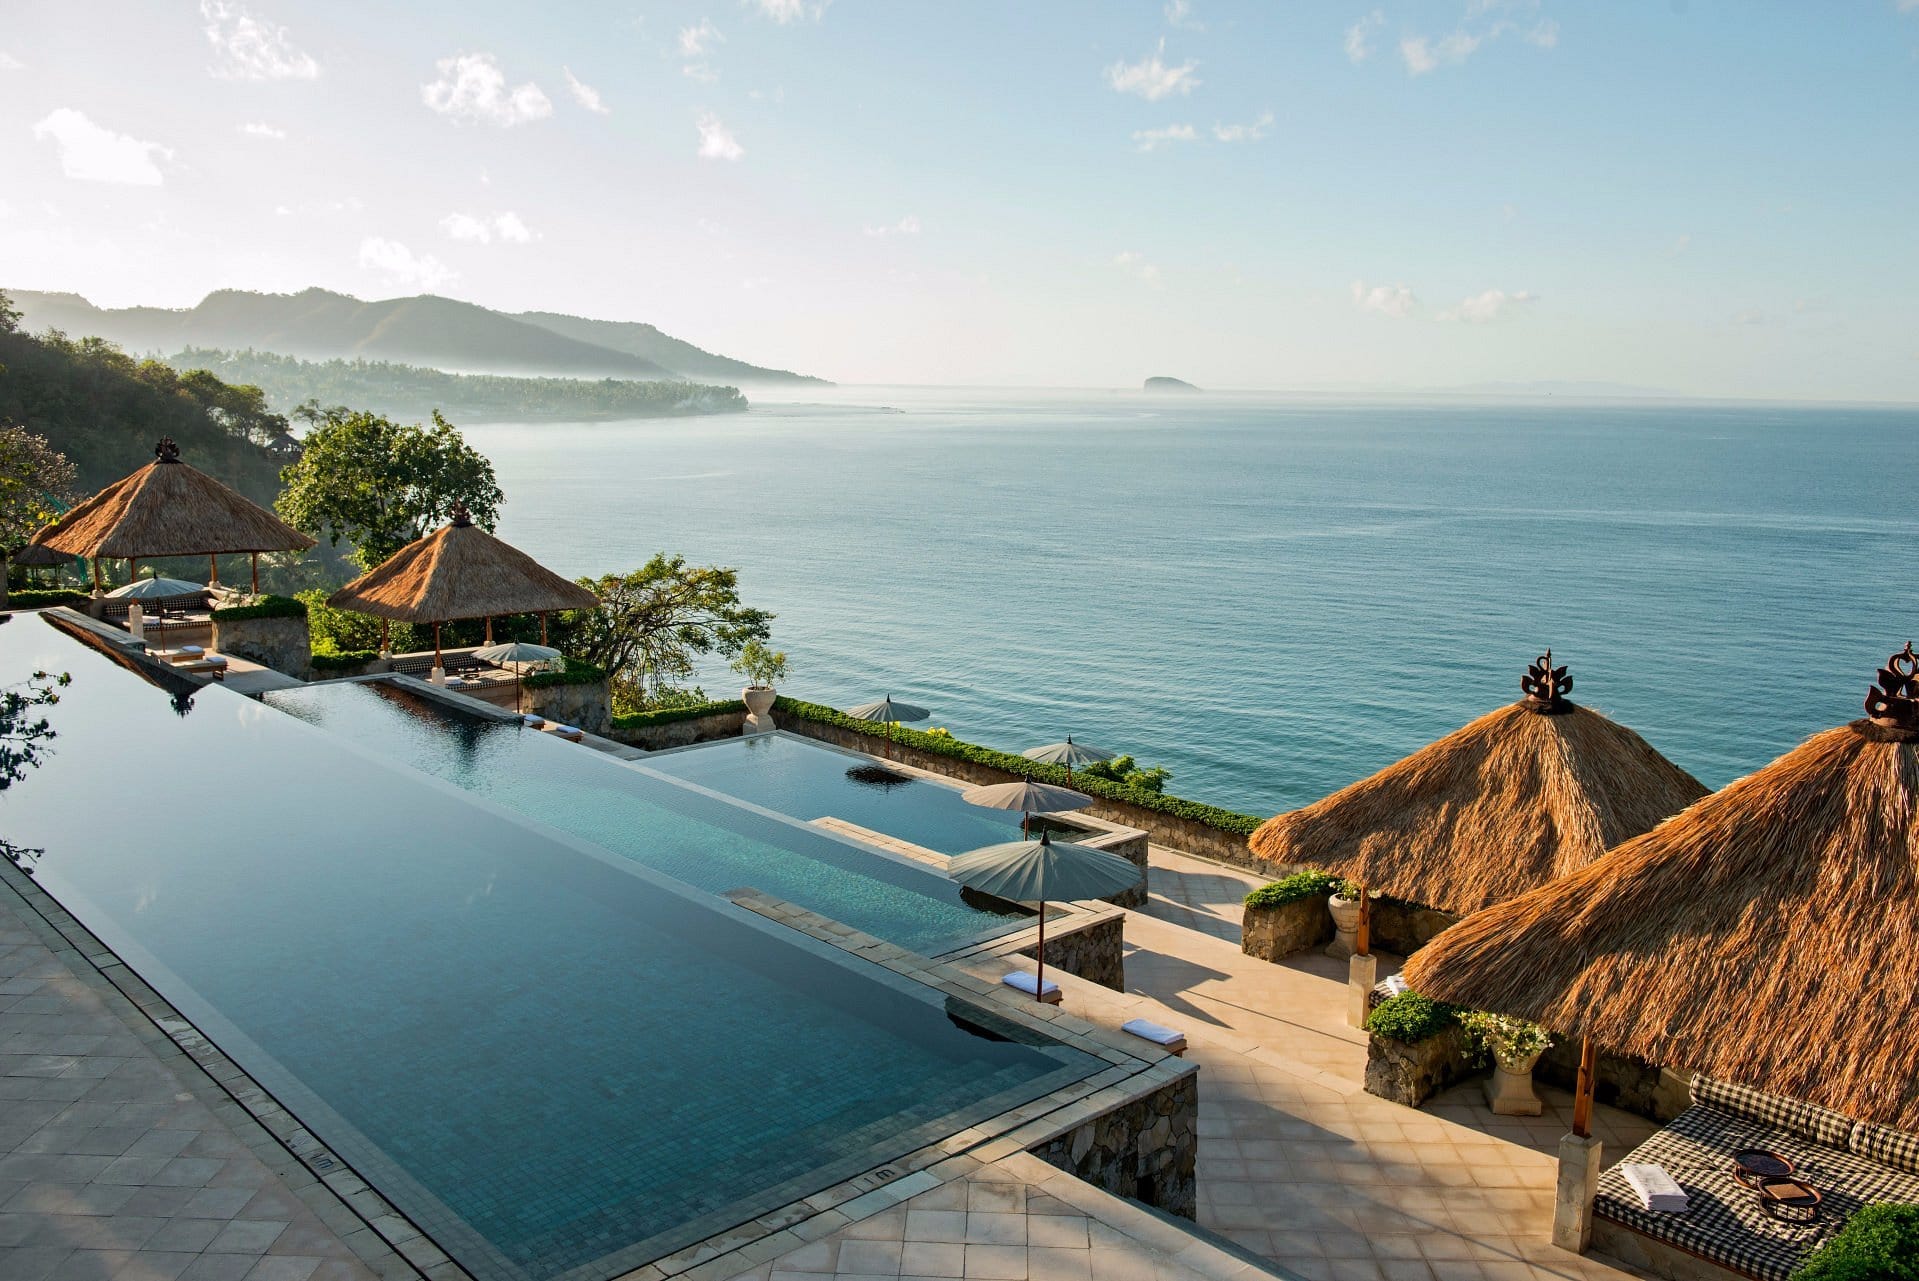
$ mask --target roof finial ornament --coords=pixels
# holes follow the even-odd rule
[[[1881,728],[1915,733],[1919,731],[1919,654],[1915,654],[1912,643],[1908,642],[1902,651],[1891,656],[1877,674],[1877,688],[1869,690],[1864,705],[1867,716],[1872,724]]]
[[[452,527],[459,528],[471,527],[472,523],[470,513],[463,500],[456,500],[450,512],[450,523]]]
[[[157,443],[154,450],[157,462],[165,464],[177,464],[181,463],[179,446],[170,436],[163,436]]]
[[[1526,697],[1526,706],[1535,711],[1550,714],[1566,711],[1569,705],[1563,696],[1573,688],[1573,681],[1564,665],[1553,667],[1552,653],[1550,649],[1533,662],[1519,683]]]

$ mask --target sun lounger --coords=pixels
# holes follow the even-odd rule
[[[583,737],[583,731],[570,725],[561,724],[552,726],[552,732],[557,735],[572,742],[580,742]]]
[[[1048,1004],[1059,1004],[1062,998],[1061,988],[1050,980],[1045,981],[1043,991],[1037,987],[1039,981],[1036,975],[1023,971],[1014,971],[1003,976],[1001,983],[1029,996],[1038,994],[1041,1001]]]
[[[1186,1034],[1143,1019],[1136,1018],[1122,1023],[1121,1030],[1166,1049],[1176,1057],[1183,1056],[1187,1048]]]
[[[223,679],[229,662],[225,657],[217,655],[207,655],[189,662],[175,662],[174,666],[176,670],[192,674],[203,674],[210,675],[217,679]]]
[[[521,718],[524,725],[530,728],[537,729],[543,728],[546,724],[545,719],[541,716],[530,714],[525,714]]]

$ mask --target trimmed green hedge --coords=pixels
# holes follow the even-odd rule
[[[305,603],[290,597],[269,594],[253,605],[215,609],[210,613],[214,622],[237,621],[256,619],[289,618],[307,619],[308,613]]]
[[[1264,820],[1257,817],[1167,795],[1132,788],[1079,773],[1071,776],[1070,787],[1091,795],[1135,805],[1239,835],[1250,835]],[[995,768],[1047,783],[1068,785],[1067,771],[1061,766],[1042,763],[942,735],[895,726],[892,734],[893,742],[933,754]],[[879,739],[884,737],[884,728],[875,723],[858,720],[829,707],[780,696],[774,708],[781,713]]]
[[[1919,1206],[1903,1204],[1877,1204],[1863,1207],[1847,1221],[1844,1227],[1793,1272],[1793,1281],[1919,1281]]]
[[[547,688],[561,686],[590,684],[606,679],[607,673],[597,666],[575,658],[565,658],[566,667],[561,671],[544,671],[525,676],[523,686],[528,689]]]
[[[21,589],[10,591],[7,608],[16,609],[51,607],[63,605],[85,606],[91,600],[90,593],[68,589]]]
[[[628,730],[639,729],[734,712],[745,713],[745,704],[739,700],[731,700],[660,709],[653,711],[613,716],[611,723],[615,729]]]
[[[1366,1019],[1365,1028],[1368,1032],[1407,1044],[1416,1044],[1439,1034],[1458,1024],[1458,1007],[1430,999],[1410,990],[1381,1002]]]
[[[362,667],[378,659],[380,653],[370,650],[337,652],[317,652],[311,655],[311,665],[315,671],[330,670],[340,670]]]
[[[1278,908],[1297,901],[1322,895],[1329,895],[1341,885],[1340,878],[1319,871],[1305,870],[1290,875],[1252,891],[1244,899],[1245,906],[1255,908]]]

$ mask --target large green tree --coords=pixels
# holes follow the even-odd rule
[[[5,557],[27,541],[35,531],[53,519],[73,501],[77,472],[73,464],[44,438],[17,425],[0,425],[0,608],[7,604]]]
[[[299,459],[281,472],[285,489],[276,504],[282,516],[296,527],[336,545],[344,540],[356,545],[359,564],[371,569],[408,543],[449,520],[456,506],[464,504],[476,525],[492,530],[503,496],[489,460],[466,443],[458,430],[435,411],[432,426],[399,424],[377,414],[309,405],[295,413],[310,424]]]
[[[694,672],[698,658],[714,654],[733,658],[751,640],[767,641],[775,615],[741,603],[736,568],[690,565],[684,556],[661,553],[633,572],[578,580],[601,599],[598,609],[565,614],[557,641],[573,655],[606,669],[613,679],[615,704],[626,709],[641,706],[676,687]]]

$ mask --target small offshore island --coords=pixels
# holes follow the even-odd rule
[[[1168,376],[1151,376],[1144,381],[1142,390],[1148,392],[1175,393],[1199,393],[1200,388],[1183,380]]]

